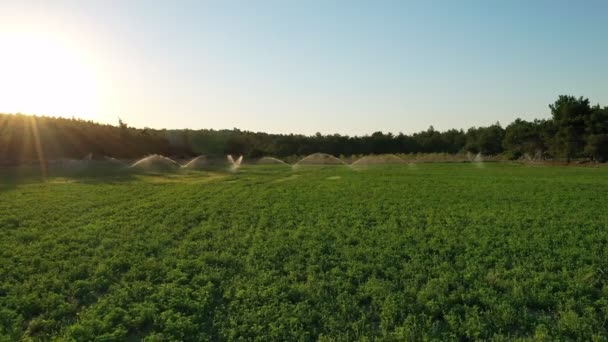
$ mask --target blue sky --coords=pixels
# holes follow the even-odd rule
[[[13,99],[0,95],[0,112],[23,112],[82,117],[115,124],[119,116],[132,126],[162,128],[237,128],[269,132],[367,134],[378,130],[411,133],[433,125],[436,129],[463,128],[500,122],[506,124],[518,117],[529,119],[549,117],[548,106],[560,94],[584,95],[594,103],[608,104],[608,1],[202,1],[0,1],[0,31],[26,31],[58,43],[78,59],[72,63],[42,64],[51,69],[65,70],[66,81],[61,84],[47,79],[36,93],[20,94],[9,85],[4,86]],[[45,52],[32,45],[25,52],[38,57],[25,62],[4,62],[25,69],[43,61]],[[37,94],[42,97],[50,87],[54,98],[36,102]],[[18,54],[22,47],[5,44],[5,48]],[[78,106],[68,106],[70,97],[81,99]],[[68,70],[73,64],[82,65],[78,72]],[[34,105],[49,102],[48,107]]]

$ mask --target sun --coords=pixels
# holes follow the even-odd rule
[[[71,44],[69,40],[54,35],[41,32],[0,32],[0,91],[0,112],[9,113],[22,113],[46,115],[75,117],[96,120],[100,106],[100,79],[94,63],[86,54],[85,50]]]

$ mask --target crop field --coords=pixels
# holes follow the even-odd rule
[[[498,163],[473,164],[469,163],[438,164],[374,165],[357,171],[345,166],[306,167],[295,170],[281,166],[244,166],[237,172],[192,172],[175,174],[51,177],[45,182],[5,176],[0,182],[0,340],[194,340],[464,340],[469,339],[608,340],[608,168],[556,167]]]

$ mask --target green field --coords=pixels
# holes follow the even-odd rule
[[[358,172],[342,166],[304,168],[293,172],[290,168],[249,166],[236,173],[204,172],[170,175],[130,175],[99,177],[51,178],[46,182],[4,176],[0,186],[0,340],[36,339],[97,340],[347,340],[458,340],[469,339],[608,340],[608,168],[549,167],[487,162],[483,167],[464,164],[421,164],[414,166],[376,166]]]

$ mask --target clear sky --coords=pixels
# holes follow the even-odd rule
[[[585,95],[594,103],[608,104],[608,1],[511,0],[457,1],[308,1],[174,1],[0,0],[0,112],[17,112],[80,117],[115,124],[119,116],[131,126],[161,128],[233,128],[280,133],[321,133],[365,134],[380,130],[409,133],[425,129],[430,125],[440,130],[509,122],[518,117],[527,119],[549,117],[548,105],[560,94]]]

